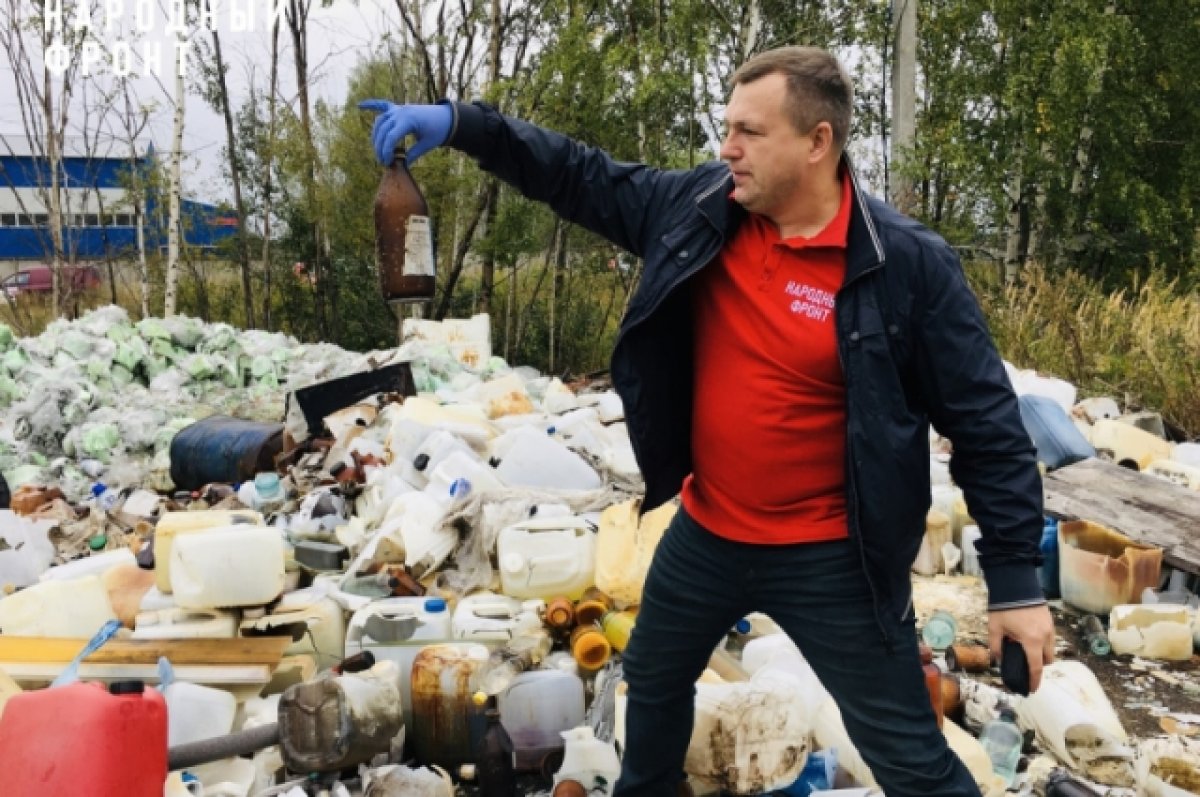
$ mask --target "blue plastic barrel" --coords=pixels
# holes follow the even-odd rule
[[[283,423],[256,422],[218,415],[203,419],[183,429],[175,435],[170,446],[170,476],[178,489],[194,490],[214,482],[231,484],[253,479],[257,473],[275,471],[274,459],[282,449]]]

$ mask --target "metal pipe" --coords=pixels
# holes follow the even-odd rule
[[[276,722],[235,733],[170,748],[168,752],[168,767],[170,771],[188,768],[233,757],[250,754],[279,743],[279,727]]]

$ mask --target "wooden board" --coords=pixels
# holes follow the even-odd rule
[[[290,637],[256,637],[224,639],[137,640],[112,639],[84,661],[91,664],[154,664],[164,655],[174,665],[207,665],[211,666],[259,664],[273,668],[278,665],[284,650],[291,642]],[[70,662],[87,644],[88,640],[32,637],[12,637],[0,635],[0,662]]]
[[[1043,478],[1046,515],[1061,519],[1094,521],[1135,540],[1164,549],[1164,564],[1192,573],[1200,573],[1200,492],[1096,458],[1091,458],[1048,473]]]

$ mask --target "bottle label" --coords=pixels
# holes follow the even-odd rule
[[[405,253],[402,274],[407,277],[435,276],[430,223],[428,216],[412,215],[407,220],[405,232]]]

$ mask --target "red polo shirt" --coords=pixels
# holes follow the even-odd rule
[[[714,533],[733,540],[767,544],[826,541],[846,537],[845,474],[845,387],[836,342],[834,303],[845,274],[846,246],[852,198],[849,176],[843,173],[841,206],[833,220],[813,237],[781,239],[775,224],[752,213],[717,257],[694,281],[695,368],[692,431],[693,474],[685,480],[681,498],[688,514]]]

